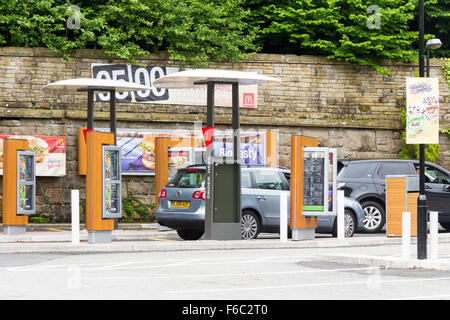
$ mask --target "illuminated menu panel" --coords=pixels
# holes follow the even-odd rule
[[[17,160],[17,214],[28,215],[35,214],[35,153],[27,151],[18,151]]]
[[[103,163],[102,167],[103,177],[103,218],[118,218],[122,217],[121,206],[121,173],[120,148],[113,146],[103,146]]]

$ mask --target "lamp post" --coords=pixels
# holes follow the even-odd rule
[[[430,77],[430,49],[432,50],[437,49],[441,47],[442,43],[440,39],[434,38],[436,39],[431,39],[426,42],[426,77]]]
[[[427,255],[427,201],[425,193],[425,176],[424,171],[425,159],[424,155],[425,151],[424,144],[419,144],[419,195],[417,203],[417,258],[421,260],[426,259]],[[419,0],[419,77],[424,77],[424,28],[424,0]]]

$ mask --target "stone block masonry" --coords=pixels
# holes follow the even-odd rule
[[[290,136],[294,134],[318,137],[320,145],[338,148],[339,158],[397,158],[402,145],[400,112],[405,103],[405,78],[413,75],[418,68],[418,64],[394,64],[387,61],[385,65],[393,72],[391,76],[382,75],[368,67],[359,67],[328,60],[322,57],[308,56],[258,54],[241,63],[212,63],[209,68],[240,70],[256,72],[282,79],[282,83],[262,85],[258,87],[258,109],[241,109],[241,123],[243,129],[276,129],[279,133],[279,164],[290,167]],[[0,134],[60,135],[67,137],[67,175],[63,177],[37,177],[37,212],[50,215],[57,221],[70,221],[70,189],[80,189],[81,202],[85,200],[85,177],[77,174],[77,128],[86,125],[86,93],[58,96],[44,94],[41,89],[47,83],[70,78],[91,77],[91,63],[129,63],[120,59],[113,59],[96,50],[77,50],[70,61],[64,60],[46,48],[25,48],[1,47],[0,55]],[[169,129],[194,129],[194,121],[206,122],[205,108],[201,106],[130,103],[117,103],[118,128]],[[131,193],[144,204],[152,204],[155,198],[154,176],[123,176],[123,197]],[[431,60],[431,75],[440,78],[440,125],[444,130],[450,126],[450,105],[449,90],[443,78],[442,61]],[[157,66],[178,67],[177,62],[169,61],[166,53],[140,58],[136,64]],[[95,107],[95,127],[109,127],[109,104],[96,102]],[[450,140],[447,135],[440,134],[441,149],[438,164],[450,170]],[[219,128],[231,128],[231,108],[217,107],[215,121]]]

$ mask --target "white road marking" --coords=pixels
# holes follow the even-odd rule
[[[292,285],[270,286],[253,287],[235,288],[223,288],[187,290],[183,290],[165,291],[165,293],[173,294],[186,293],[200,293],[213,292],[236,291],[244,291],[259,290],[278,289],[301,288],[312,287],[331,286],[360,285],[362,284],[367,285],[367,279],[363,281],[341,282],[337,282],[317,283]],[[402,279],[390,280],[384,280],[380,279],[380,284],[392,283],[411,282],[425,281],[429,281],[450,280],[450,277],[444,277],[442,278],[434,278],[430,279],[424,278]]]

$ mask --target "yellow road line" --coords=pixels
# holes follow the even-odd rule
[[[58,229],[52,228],[46,228],[45,230],[55,231],[62,232],[66,232],[67,230]]]

